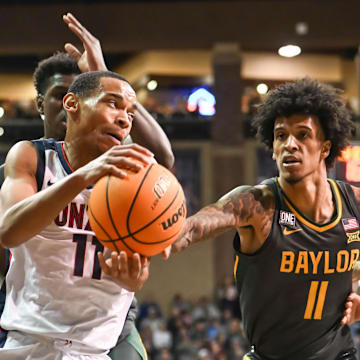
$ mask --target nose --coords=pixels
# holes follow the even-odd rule
[[[119,112],[115,121],[118,126],[124,129],[129,127],[130,125],[130,120],[129,120],[127,112],[123,110],[119,111]]]
[[[285,144],[285,148],[290,152],[292,152],[298,149],[298,145],[296,139],[293,135],[290,134],[287,138]]]

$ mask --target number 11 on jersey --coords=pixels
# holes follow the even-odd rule
[[[308,319],[321,320],[324,305],[328,286],[328,281],[312,281],[310,285],[308,296],[307,303],[304,316],[304,319]],[[314,310],[315,307],[315,312]]]
[[[86,255],[87,239],[87,235],[79,234],[74,234],[73,240],[76,244],[75,262],[74,271],[74,276],[78,276],[83,277],[85,259]],[[103,252],[104,246],[98,241],[96,237],[93,236],[92,239],[91,244],[95,247],[94,252],[93,262],[92,277],[94,279],[101,279],[101,269],[97,254],[99,252]]]

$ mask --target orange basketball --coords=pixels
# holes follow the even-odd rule
[[[150,164],[136,173],[129,172],[126,180],[110,175],[102,177],[95,185],[90,195],[88,210],[90,224],[99,241],[110,250],[118,252],[124,250],[130,255],[135,252],[148,257],[159,253],[174,241],[182,228],[186,215],[186,205],[183,190],[176,178],[170,171],[158,164]]]

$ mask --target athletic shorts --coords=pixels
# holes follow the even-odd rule
[[[113,349],[111,351],[109,355],[112,360],[121,360],[125,359],[130,360],[148,360],[147,353],[140,336],[135,326],[133,326],[129,335],[122,341]]]
[[[34,359],[39,360],[110,360],[110,356],[106,355],[109,351],[105,351],[90,349],[79,343],[77,343],[67,340],[35,337],[27,334],[25,335],[17,331],[8,331],[7,338],[4,347],[0,349],[0,359],[13,360],[30,360]]]

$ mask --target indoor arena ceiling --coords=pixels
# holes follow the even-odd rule
[[[42,56],[51,53],[56,49],[62,49],[64,42],[76,41],[75,36],[70,35],[61,19],[63,13],[71,11],[101,40],[104,51],[109,54],[127,54],[150,49],[209,49],[219,42],[237,42],[244,50],[259,51],[267,50],[276,51],[279,46],[289,43],[299,44],[305,52],[339,53],[352,58],[360,42],[360,26],[359,22],[360,0],[290,0],[176,1],[172,0],[164,1],[90,1],[55,1],[49,0],[43,1],[13,0],[0,2],[0,58],[15,59],[19,57]],[[308,32],[300,35],[296,30],[297,23],[306,23]]]

